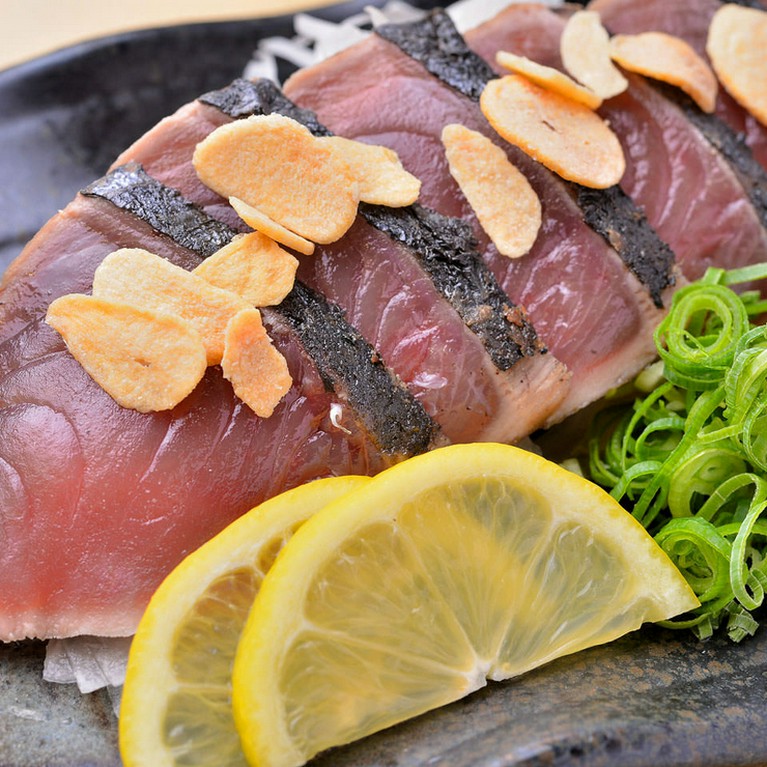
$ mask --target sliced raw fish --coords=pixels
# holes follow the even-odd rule
[[[480,334],[477,321],[473,315],[467,322],[443,296],[459,292],[465,296],[483,276],[470,283],[470,269],[461,261],[444,269],[453,283],[442,292],[411,248],[373,227],[361,215],[351,231],[338,243],[317,247],[313,256],[299,256],[301,278],[344,309],[353,325],[365,336],[439,424],[450,441],[495,440],[513,442],[535,430],[546,421],[566,395],[569,375],[553,354],[542,355],[533,341],[503,338],[515,332],[514,322],[495,332],[501,356],[511,346],[512,357],[495,362]],[[137,162],[156,179],[175,187],[215,216],[232,224],[232,211],[224,201],[205,188],[196,176],[191,160],[195,145],[214,128],[232,119],[227,113],[243,116],[271,107],[296,116],[322,136],[322,127],[283,99],[271,104],[272,88],[239,82],[221,91],[205,95],[201,101],[186,106],[157,126],[117,159],[117,163]],[[444,250],[442,261],[457,257]],[[463,284],[456,283],[459,267]],[[368,217],[376,213],[368,206]]]
[[[628,166],[620,185],[645,213],[650,223],[674,251],[677,263],[687,279],[697,279],[712,265],[742,266],[767,260],[767,206],[763,210],[764,221],[728,162],[688,120],[682,110],[640,77],[629,75],[630,89],[604,103],[600,111],[622,143]],[[488,61],[494,61],[497,50],[508,50],[538,62],[564,71],[559,53],[560,38],[566,22],[564,17],[541,5],[512,6],[466,36],[469,44]]]
[[[121,635],[132,632],[148,599],[165,574],[186,554],[254,504],[286,488],[329,474],[376,473],[394,461],[444,442],[444,435],[419,403],[386,368],[378,351],[357,333],[337,307],[301,284],[281,306],[264,311],[265,326],[288,363],[294,385],[269,419],[259,419],[237,399],[217,368],[211,368],[194,393],[171,412],[143,414],[121,408],[89,378],[68,352],[60,337],[43,322],[46,309],[52,298],[68,292],[89,292],[94,269],[108,253],[119,247],[143,247],[189,269],[234,236],[239,224],[227,207],[192,183],[179,164],[175,184],[199,196],[193,201],[161,183],[136,164],[122,163],[78,197],[42,229],[7,273],[0,288],[0,431],[8,437],[0,443],[0,522],[4,545],[0,560],[0,640],[84,634]],[[423,390],[437,390],[440,382],[423,370]],[[510,304],[507,322],[527,328],[523,313],[515,315]],[[562,372],[552,357],[540,354],[549,371]],[[461,365],[473,364],[463,349],[455,348]],[[540,410],[539,391],[523,393]],[[172,146],[157,152],[167,163]],[[451,392],[456,410],[461,396]]]
[[[588,7],[599,13],[605,26],[614,34],[636,34],[648,31],[664,32],[684,39],[702,56],[706,56],[705,49],[709,26],[712,16],[721,5],[720,0],[687,0],[683,3],[664,0],[592,0]],[[715,114],[738,134],[743,136],[754,156],[763,167],[767,168],[767,129],[735,101],[721,86],[717,98]]]
[[[586,225],[571,192],[546,169],[508,146],[509,157],[525,172],[541,199],[544,225],[530,254],[514,260],[504,258],[494,248],[450,175],[440,137],[443,126],[459,122],[499,142],[474,101],[430,74],[424,67],[388,42],[374,36],[310,69],[297,73],[285,85],[285,93],[300,105],[315,111],[322,123],[341,135],[387,146],[397,151],[405,167],[422,180],[421,201],[438,211],[470,222],[484,258],[511,299],[526,309],[544,342],[573,374],[570,393],[556,414],[560,417],[581,408],[638,371],[654,356],[652,333],[660,314],[648,293],[603,238]]]
[[[144,414],[121,408],[98,387],[68,352],[60,336],[43,322],[47,304],[60,293],[88,291],[95,266],[117,247],[145,247],[187,267],[199,262],[201,256],[108,202],[80,195],[36,236],[5,277],[0,297],[4,309],[0,345],[0,533],[0,640],[85,634],[120,635],[132,633],[153,590],[179,560],[249,508],[283,489],[334,473],[375,473],[403,456],[395,448],[386,452],[350,406],[345,391],[334,389],[299,339],[299,333],[275,310],[264,311],[264,320],[276,346],[287,359],[294,385],[269,419],[260,419],[236,398],[218,368],[210,368],[197,390],[172,411]]]

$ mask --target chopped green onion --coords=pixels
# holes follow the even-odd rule
[[[593,421],[589,448],[587,476],[610,491],[649,531],[687,579],[701,601],[700,609],[662,625],[691,629],[702,639],[722,627],[734,642],[754,633],[759,624],[752,613],[763,604],[767,587],[767,520],[761,518],[767,506],[767,327],[754,323],[767,309],[767,303],[750,283],[767,278],[767,263],[735,270],[709,269],[702,279],[678,291],[668,314],[656,331],[655,340],[660,360],[638,376],[635,383],[636,399],[602,409]],[[730,286],[747,284],[738,294]]]

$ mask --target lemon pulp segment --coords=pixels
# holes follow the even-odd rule
[[[165,579],[151,600],[132,643],[121,706],[119,730],[121,756],[126,767],[156,767],[178,765],[212,765],[230,767],[246,765],[231,712],[231,673],[236,647],[249,610],[264,577],[287,540],[316,510],[369,480],[365,477],[345,477],[319,480],[282,494],[249,512],[189,556]]]
[[[487,678],[506,679],[567,653],[614,639],[646,622],[668,618],[698,605],[687,583],[645,530],[602,489],[535,455],[509,446],[485,444],[447,447],[394,466],[364,486],[324,508],[295,534],[262,584],[240,641],[234,666],[233,695],[235,718],[249,762],[260,767],[298,766],[325,748],[343,744],[461,697],[485,684]]]

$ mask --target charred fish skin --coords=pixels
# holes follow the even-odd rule
[[[637,216],[637,209],[630,197],[617,186],[604,190],[592,189],[568,182],[584,215],[584,219],[589,226],[605,238],[621,256],[623,261],[647,289],[656,307],[663,308],[663,292],[675,284],[676,280],[673,270],[675,259],[674,253],[666,243],[659,240],[658,236],[643,214]]]
[[[513,305],[482,260],[477,257],[474,238],[470,226],[462,220],[448,217],[417,204],[403,210],[363,204],[360,209],[364,217],[375,226],[403,243],[413,251],[440,291],[453,305],[466,323],[481,339],[486,350],[498,369],[508,370],[523,357],[530,357],[547,351],[523,311]]]
[[[303,285],[297,282],[292,293],[273,312],[283,317],[298,336],[319,370],[327,389],[335,392],[349,403],[358,421],[365,427],[373,441],[384,454],[403,458],[423,452],[443,442],[439,428],[422,406],[385,366],[378,354],[345,319],[342,311]],[[144,221],[159,232],[204,258],[232,240],[237,232],[226,224],[210,217],[198,206],[150,176],[135,162],[114,169],[82,191],[85,196],[98,197]]]
[[[705,114],[689,96],[679,89],[656,81],[652,83],[653,87],[667,99],[677,105],[682,111],[687,119],[730,165],[752,204],[763,227],[767,228],[767,170],[758,162],[743,136],[735,131],[715,114]],[[762,7],[756,4],[748,7]]]
[[[296,333],[316,364],[327,386],[346,399],[372,435],[383,453],[404,457],[424,452],[444,442],[435,423],[402,383],[396,380],[372,347],[346,320],[341,309],[328,301],[320,294],[297,281],[292,291],[279,305],[270,310],[284,318]]]
[[[470,50],[447,13],[440,9],[436,9],[421,20],[404,24],[386,24],[376,27],[376,33],[398,47],[405,53],[420,63],[432,74],[464,95],[478,101],[487,82],[497,76],[485,61]]]
[[[617,186],[606,190],[587,190],[568,182],[568,188],[583,212],[585,221],[599,223],[594,228],[617,252],[623,261],[645,287],[658,309],[663,306],[662,292],[675,284],[674,269],[675,259],[673,251],[657,234],[644,215]],[[415,23],[382,25],[376,28],[376,33],[422,64],[431,74],[477,102],[486,84],[497,76],[486,62],[470,49],[446,12],[436,8],[427,17]]]
[[[129,163],[113,170],[103,177],[93,182],[80,192],[84,196],[101,198],[145,221],[156,231],[169,237],[179,245],[194,251],[205,259],[230,242],[237,232],[225,223],[210,217],[198,206],[184,198],[179,192],[156,181],[138,163]]]
[[[224,88],[206,93],[199,97],[198,101],[213,107],[235,119],[256,115],[266,115],[276,113],[292,118],[306,127],[316,136],[329,136],[333,134],[319,122],[313,111],[301,108],[285,96],[275,83],[266,79],[252,80],[238,78]]]
[[[439,291],[457,311],[467,325],[481,340],[493,362],[499,370],[506,371],[523,358],[547,352],[525,312],[514,304],[498,283],[478,253],[469,227],[461,220],[444,216],[421,205],[414,205],[396,209],[362,203],[359,208],[362,214],[371,225],[407,246],[417,257]],[[267,80],[250,81],[239,79],[224,89],[206,94],[199,100],[236,118],[277,112],[297,120],[318,136],[329,136],[333,133],[319,122],[314,112],[300,107],[282,94],[276,85]],[[484,62],[472,54],[469,61],[473,67],[479,61],[486,68]],[[453,41],[451,36],[445,35],[448,55]],[[465,81],[479,82],[475,77]]]

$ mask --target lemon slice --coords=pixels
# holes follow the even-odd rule
[[[238,639],[255,596],[266,573],[285,542],[306,519],[329,502],[370,480],[363,477],[321,479],[276,497],[243,516],[180,563],[159,587],[145,612],[131,646],[119,720],[120,751],[125,766],[214,765],[218,767],[246,766],[231,712],[231,670]]]
[[[686,581],[643,528],[602,489],[540,457],[510,446],[483,444],[446,447],[394,466],[364,486],[326,507],[304,525],[283,549],[256,598],[238,648],[233,673],[233,704],[235,719],[248,760],[259,767],[298,766],[324,749],[351,741],[464,696],[487,683],[521,674],[554,658],[614,639],[646,622],[666,619],[699,605]]]

